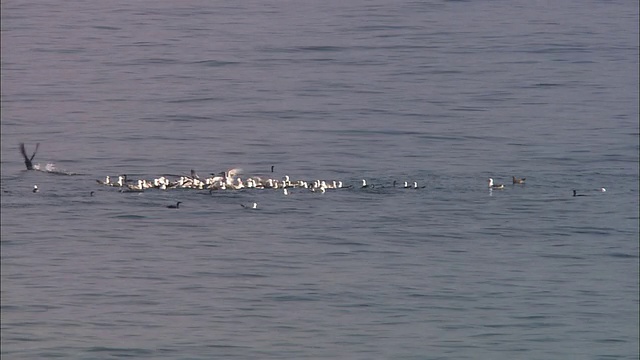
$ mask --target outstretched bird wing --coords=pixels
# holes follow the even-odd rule
[[[24,143],[20,143],[20,150],[25,160],[29,160],[29,157],[27,156],[25,148]]]
[[[30,159],[31,162],[35,156],[37,152],[39,147],[39,143],[37,143],[36,146],[35,150]],[[24,145],[23,147],[23,154],[24,152]]]
[[[32,162],[30,161],[34,158],[32,157],[31,159],[27,156],[25,148],[24,143],[20,143],[20,150],[22,155],[24,159],[25,167],[26,165],[27,170],[32,170],[33,168]],[[35,157],[35,152],[34,155]]]

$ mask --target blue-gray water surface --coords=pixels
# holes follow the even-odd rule
[[[363,1],[63,1],[28,1],[2,1],[1,16],[1,191],[1,356],[8,359],[212,359],[638,359],[638,240],[638,1]],[[287,197],[280,190],[151,190],[127,194],[94,181],[125,173],[132,179],[187,175],[192,168],[202,175],[242,167],[242,177],[257,175],[277,178],[339,180],[353,187],[320,193],[294,188]],[[26,170],[18,148],[24,141],[29,156],[39,142],[34,164],[53,164],[61,173]],[[504,190],[489,190],[487,179],[506,184]],[[423,189],[391,187],[415,180]],[[526,177],[525,185],[512,185],[511,176]],[[239,206],[257,202],[255,211]],[[375,187],[360,188],[362,178]],[[179,210],[165,207],[181,200]]]

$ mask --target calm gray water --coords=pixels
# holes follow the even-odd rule
[[[1,357],[8,359],[139,359],[637,359],[639,346],[638,175],[638,1],[284,1],[62,1],[2,1],[1,224]],[[293,188],[289,197],[276,190],[231,191],[155,190],[129,194],[98,185],[94,180],[125,173],[134,178],[221,171],[240,166],[246,175],[338,180],[355,187],[318,194]],[[34,162],[77,174],[72,176],[26,170],[17,146],[24,141],[30,153],[38,141],[41,145]],[[392,182],[417,181],[424,189],[410,190],[389,187]],[[487,178],[507,184],[503,191],[488,191]],[[527,178],[526,185],[511,186],[512,175]],[[253,212],[238,205],[256,201],[260,206]],[[362,178],[377,186],[373,189],[358,188]],[[176,201],[184,202],[178,211],[165,208]],[[586,197],[571,197],[573,188]]]

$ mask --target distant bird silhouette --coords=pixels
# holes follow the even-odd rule
[[[91,197],[93,197],[95,192],[93,191],[91,191],[90,194]]]
[[[39,192],[39,189],[37,185],[34,185],[32,192],[35,193]]]
[[[526,179],[527,178],[517,178],[514,176],[512,176],[512,180],[513,184],[524,184]]]
[[[177,202],[176,205],[168,205],[167,208],[174,209],[179,209],[179,205],[183,202]]]
[[[37,143],[35,150],[30,158],[27,156],[24,143],[20,143],[20,150],[22,155],[24,159],[25,167],[26,165],[27,170],[33,170],[34,168],[32,162],[37,152],[39,147],[39,143]]]
[[[243,208],[248,209],[257,209],[257,203],[254,202],[254,203],[250,206],[244,204],[240,204]]]
[[[573,190],[573,194],[574,198],[576,196],[588,196],[584,194],[577,194],[577,191],[575,190]]]

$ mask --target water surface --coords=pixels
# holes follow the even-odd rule
[[[638,3],[622,1],[557,2],[453,1],[398,2],[366,1],[307,3],[266,2],[102,3],[2,2],[1,250],[2,355],[12,359],[55,358],[244,359],[248,358],[437,359],[638,359]],[[277,191],[154,191],[130,195],[96,184],[95,180],[124,173],[134,178],[224,171],[233,167],[244,168],[244,175],[340,180],[354,187],[320,194],[293,189],[288,197]],[[25,170],[17,144],[41,147],[34,161],[76,174],[69,176]],[[393,181],[417,181],[425,189],[411,190],[390,187]],[[488,191],[488,177],[507,185],[503,191]],[[527,177],[526,186],[511,186],[511,176]],[[366,190],[358,187],[363,177],[377,187]],[[258,202],[257,211],[246,211],[239,204]],[[182,200],[177,211],[165,207]],[[572,189],[589,196],[571,197]]]

